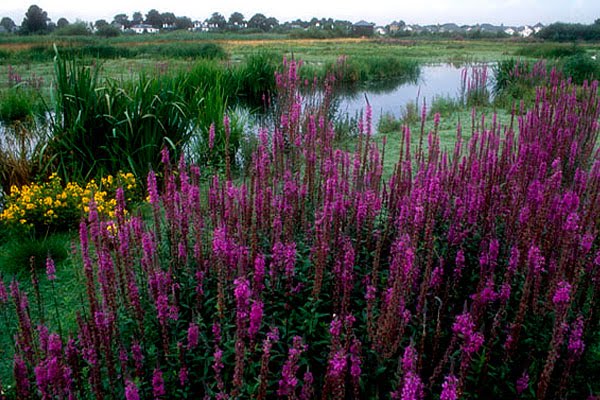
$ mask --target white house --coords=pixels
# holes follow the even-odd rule
[[[193,22],[193,27],[189,29],[197,32],[208,32],[210,29],[209,25],[206,22],[197,20]]]
[[[516,30],[511,27],[504,29],[504,33],[508,35],[512,35],[511,36],[515,34],[516,32]]]
[[[375,27],[375,33],[378,35],[383,36],[387,34],[386,28],[382,26],[379,26]]]
[[[519,27],[518,32],[519,36],[523,37],[527,37],[531,36],[534,32],[534,28],[533,30],[530,26],[526,25],[526,26]]]
[[[134,25],[130,28],[137,34],[150,33],[158,33],[159,29],[152,26],[153,25],[145,24],[136,24],[138,25]]]

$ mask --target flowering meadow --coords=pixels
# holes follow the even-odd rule
[[[600,395],[600,301],[600,156],[598,145],[600,111],[597,82],[575,86],[553,71],[537,90],[535,104],[529,109],[515,107],[511,126],[502,126],[495,120],[480,120],[467,141],[459,125],[454,148],[442,150],[436,128],[431,132],[403,130],[400,150],[377,145],[371,131],[371,110],[367,107],[352,153],[336,149],[327,100],[307,106],[301,99],[298,62],[287,60],[283,73],[277,75],[279,124],[273,131],[261,130],[248,177],[232,180],[227,159],[225,171],[206,180],[206,171],[162,152],[162,169],[147,174],[148,205],[145,214],[128,212],[124,190],[116,189],[114,219],[101,212],[92,198],[87,219],[80,224],[78,255],[87,286],[75,330],[59,332],[32,318],[29,299],[16,281],[0,285],[0,312],[17,320],[12,382],[3,382],[2,397],[25,399],[152,399],[185,398],[391,399],[590,398]],[[390,178],[384,178],[383,164],[387,153],[400,153]],[[47,259],[47,278],[57,285],[54,262]]]

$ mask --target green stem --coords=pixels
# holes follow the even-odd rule
[[[54,282],[55,281],[51,281],[53,299],[55,311],[55,316],[57,324],[58,324],[59,334],[61,338],[63,337],[63,333],[62,326],[59,313],[59,310]]]

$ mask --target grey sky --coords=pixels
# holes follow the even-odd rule
[[[594,0],[395,0],[335,0],[331,1],[315,0],[272,0],[250,1],[240,0],[204,1],[174,0],[135,0],[129,1],[107,0],[95,1],[57,0],[41,0],[31,3],[26,3],[21,0],[0,0],[0,17],[9,16],[19,25],[30,4],[36,4],[48,13],[49,17],[55,22],[62,16],[71,21],[78,19],[89,21],[104,19],[110,22],[115,14],[124,13],[130,16],[134,11],[140,11],[144,14],[154,8],[161,12],[172,12],[179,16],[184,15],[194,19],[204,20],[216,11],[228,18],[232,12],[239,11],[248,19],[257,12],[277,18],[281,22],[300,18],[306,20],[316,17],[329,17],[355,22],[362,19],[379,24],[384,25],[394,20],[403,20],[408,23],[430,24],[450,22],[461,24],[471,24],[487,22],[495,24],[514,25],[533,24],[540,22],[546,24],[557,21],[566,22],[592,23],[595,19],[600,18],[600,0]]]

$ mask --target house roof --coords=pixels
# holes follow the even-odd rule
[[[354,26],[368,27],[372,27],[376,25],[374,23],[370,23],[363,20],[360,20],[360,21],[354,24]]]

